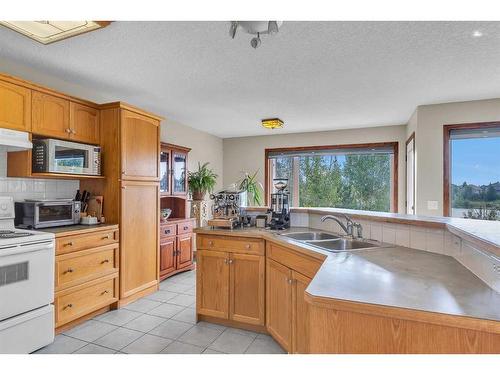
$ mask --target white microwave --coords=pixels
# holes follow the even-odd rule
[[[90,175],[101,175],[101,150],[99,146],[84,144],[53,139],[36,139],[32,141],[33,145],[32,154],[32,171],[46,173],[50,172],[55,173],[77,174]]]

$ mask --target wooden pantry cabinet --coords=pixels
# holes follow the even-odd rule
[[[265,323],[265,256],[264,241],[257,239],[228,238],[220,236],[207,236],[199,234],[197,238],[197,316],[211,317],[249,326],[257,326],[264,327]]]
[[[0,127],[21,131],[31,131],[31,90],[27,88],[8,82],[0,80]]]
[[[86,189],[97,195],[104,195],[103,213],[107,221],[118,222],[120,226],[120,245],[121,249],[120,266],[120,307],[127,304],[158,289],[159,271],[159,179],[158,175],[160,123],[161,118],[124,103],[103,104],[100,115],[100,143],[103,155],[102,168],[106,180],[80,181],[80,189]]]
[[[119,231],[117,225],[105,225],[86,228],[71,229],[74,227],[47,229],[56,233],[55,282],[55,295],[54,299],[56,332],[61,332],[95,315],[111,308],[117,302],[119,295],[118,291],[119,277]]]

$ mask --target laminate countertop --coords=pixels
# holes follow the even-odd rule
[[[45,232],[54,233],[56,237],[60,237],[68,235],[82,234],[92,232],[98,230],[114,229],[118,229],[118,224],[108,223],[104,223],[106,224],[86,225],[81,224],[64,226],[36,229],[39,231]]]
[[[204,227],[196,229],[195,233],[218,235],[226,235],[242,237],[262,238],[314,257],[325,260],[305,292],[313,298],[339,300],[414,310],[487,320],[500,321],[500,295],[452,257],[394,245],[385,245],[388,247],[334,253],[325,251],[309,245],[288,239],[272,231],[257,228],[229,229],[216,229]],[[292,228],[284,232],[315,230],[307,228]]]

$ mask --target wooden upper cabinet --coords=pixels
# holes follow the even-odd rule
[[[0,127],[21,131],[31,131],[31,90],[21,86],[2,81],[0,81]]]
[[[290,269],[270,259],[267,259],[266,275],[267,279],[266,284],[266,323],[268,331],[279,343],[283,348],[289,352],[291,348],[292,328],[292,284],[293,282]]]
[[[32,131],[34,134],[57,138],[69,139],[70,130],[70,104],[69,100],[36,91],[33,91],[32,96]]]
[[[265,257],[258,255],[231,253],[230,260],[230,314],[229,318],[232,320],[250,324],[263,326],[265,322]]]
[[[158,120],[126,110],[122,110],[121,117],[121,153],[122,157],[121,162],[122,172],[121,170],[122,179],[137,180],[159,180],[159,146],[160,124]]]
[[[158,227],[159,217],[158,213],[159,207],[159,182],[133,181],[123,181],[121,188],[120,253],[120,267],[121,271],[120,284],[120,297],[125,298],[157,284],[158,264]]]
[[[93,144],[99,144],[100,137],[99,126],[100,123],[99,118],[99,110],[88,106],[73,102],[70,102],[70,139],[79,142]]]
[[[226,252],[207,250],[197,250],[197,270],[196,295],[197,313],[214,317],[227,319],[229,315],[229,254]]]

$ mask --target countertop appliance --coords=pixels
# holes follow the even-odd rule
[[[19,202],[15,202],[15,226],[32,229],[78,224],[80,220],[81,202],[70,198],[66,199],[29,200]]]
[[[214,202],[212,209],[213,219],[208,220],[208,225],[216,227],[220,227],[233,228],[240,223],[241,207],[245,197],[243,191],[235,191],[223,190],[215,194],[211,194],[210,197]]]
[[[281,230],[286,229],[290,227],[290,208],[289,204],[290,196],[288,189],[287,191],[288,183],[288,179],[283,179],[277,178],[273,180],[276,192],[271,194],[271,206],[269,211],[271,214],[271,219],[269,225],[271,229],[276,230]]]
[[[0,200],[0,344],[0,353],[29,353],[49,344],[54,341],[54,309],[52,304],[54,297],[54,267],[55,261],[54,234],[49,233],[16,229],[14,225],[14,203],[12,198],[3,196]]]
[[[32,171],[40,173],[61,173],[70,174],[101,175],[101,148],[97,146],[53,139],[33,139],[32,162]]]

